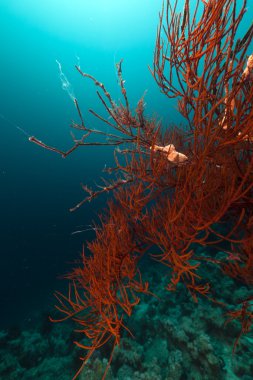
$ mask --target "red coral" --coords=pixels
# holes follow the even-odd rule
[[[185,0],[183,12],[177,14],[177,4],[167,0],[167,6],[161,11],[154,56],[152,74],[162,92],[169,98],[177,98],[179,111],[185,118],[188,126],[183,130],[168,128],[164,134],[158,121],[144,117],[144,98],[137,103],[135,112],[131,111],[122,75],[122,60],[117,66],[118,78],[124,102],[117,105],[103,84],[77,67],[82,77],[92,80],[109,119],[91,111],[94,116],[111,128],[111,133],[87,127],[76,99],[74,100],[81,123],[74,123],[73,128],[82,132],[80,140],[73,135],[74,145],[66,152],[47,145],[33,136],[29,140],[65,157],[81,146],[90,145],[117,145],[115,152],[115,167],[106,170],[115,176],[112,182],[105,182],[96,192],[83,185],[88,195],[75,206],[72,211],[103,193],[113,191],[115,201],[110,203],[107,216],[101,218],[101,224],[96,230],[96,239],[88,245],[89,255],[82,254],[82,265],[75,267],[67,277],[70,282],[68,296],[56,292],[59,303],[57,308],[64,316],[56,321],[72,319],[79,325],[79,330],[89,341],[91,345],[76,344],[89,353],[83,358],[85,364],[95,350],[112,339],[114,347],[119,344],[123,329],[129,331],[125,324],[124,315],[130,316],[134,307],[139,301],[139,293],[149,293],[147,283],[143,283],[139,262],[141,257],[152,249],[151,257],[168,267],[168,290],[175,290],[179,283],[183,283],[196,301],[199,294],[212,300],[209,281],[202,276],[207,262],[222,269],[224,274],[236,278],[251,287],[253,274],[253,203],[252,199],[253,179],[252,129],[253,121],[253,87],[250,74],[252,55],[248,59],[246,54],[253,35],[253,25],[249,28],[242,39],[236,39],[236,32],[246,10],[245,1],[238,12],[235,0],[216,0],[202,1],[191,14],[189,0]],[[241,301],[242,308],[229,312],[229,321],[235,319],[241,322],[241,332],[235,343],[235,348],[241,335],[248,332],[252,323],[252,312],[248,309],[251,298]],[[211,246],[216,253],[225,241],[227,258],[219,259],[214,256],[198,255],[196,246]],[[106,142],[96,142],[96,135],[106,136]]]

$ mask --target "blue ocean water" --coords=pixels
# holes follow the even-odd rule
[[[92,127],[98,127],[98,121],[88,113],[88,109],[101,110],[94,85],[80,76],[74,66],[80,63],[82,70],[95,76],[103,82],[116,100],[120,97],[117,82],[115,64],[123,57],[123,74],[126,80],[126,85],[133,108],[146,89],[147,113],[156,113],[161,117],[167,117],[168,103],[159,92],[148,69],[148,65],[152,66],[152,58],[160,1],[98,1],[65,1],[43,2],[2,0],[0,5],[1,39],[1,60],[0,81],[1,85],[0,122],[2,138],[0,152],[1,265],[2,271],[0,288],[2,311],[0,317],[4,323],[20,322],[20,318],[28,318],[30,312],[42,302],[48,303],[53,290],[58,286],[56,277],[66,270],[66,261],[72,261],[81,249],[87,235],[82,234],[71,236],[71,232],[82,228],[77,227],[89,225],[103,204],[100,200],[86,206],[79,211],[72,214],[67,210],[83,198],[80,182],[91,184],[100,177],[102,169],[112,161],[112,149],[104,147],[82,149],[65,159],[30,143],[27,137],[32,135],[49,144],[65,150],[71,146],[70,125],[72,120],[78,121],[78,116],[72,100],[62,88],[56,59],[61,63],[63,71],[80,103],[85,119]],[[175,111],[170,107],[170,118]]]
[[[78,99],[86,124],[98,129],[102,125],[87,111],[91,108],[104,113],[97,97],[95,86],[87,79],[82,78],[74,66],[80,64],[81,69],[103,82],[115,100],[121,98],[117,82],[115,64],[123,58],[123,73],[131,106],[135,106],[145,90],[146,114],[156,116],[166,125],[183,122],[178,114],[175,101],[170,101],[160,93],[148,69],[148,65],[152,66],[158,16],[162,4],[161,0],[66,0],[62,1],[0,0],[1,48],[0,74],[0,197],[1,239],[0,252],[1,256],[0,297],[0,330],[18,326],[33,325],[34,314],[46,312],[54,303],[53,291],[62,287],[59,277],[67,272],[79,255],[85,242],[94,237],[94,232],[89,230],[91,223],[105,206],[106,198],[102,197],[92,203],[88,203],[73,214],[68,210],[83,198],[82,183],[92,186],[99,182],[104,167],[113,163],[113,149],[109,147],[93,147],[81,148],[65,159],[54,153],[43,149],[28,141],[28,136],[34,136],[48,144],[64,150],[71,147],[70,125],[73,120],[79,120],[72,98],[62,85],[58,61],[64,74],[71,86],[71,93]],[[252,5],[251,10],[245,15],[245,26],[252,20]],[[246,29],[242,25],[239,32],[243,35]],[[81,230],[88,230],[82,233],[72,233]]]

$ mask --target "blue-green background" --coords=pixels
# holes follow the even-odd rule
[[[63,71],[73,87],[88,126],[99,127],[99,122],[88,114],[88,109],[102,110],[96,96],[96,88],[87,80],[83,80],[74,67],[79,57],[82,70],[95,76],[103,82],[116,100],[120,98],[114,64],[124,57],[123,71],[130,100],[133,108],[146,89],[147,113],[172,116],[174,112],[157,88],[148,69],[148,64],[152,65],[152,57],[161,0],[87,1],[35,1],[1,0],[0,5],[0,132],[0,213],[1,229],[0,252],[1,256],[0,271],[0,299],[1,309],[0,318],[3,326],[28,320],[33,312],[54,303],[52,292],[62,286],[57,277],[67,271],[78,256],[86,239],[95,236],[90,232],[71,236],[73,231],[87,228],[99,210],[104,207],[104,199],[84,206],[80,211],[71,214],[68,209],[83,198],[80,182],[91,184],[98,180],[104,165],[112,163],[112,149],[106,147],[81,149],[66,160],[29,142],[27,136],[16,127],[20,127],[29,135],[33,135],[47,143],[65,149],[72,145],[69,126],[72,119],[79,121],[74,105],[67,93],[62,89],[56,59],[61,62]]]
[[[87,227],[105,205],[103,198],[91,204],[87,204],[74,214],[68,210],[83,198],[80,182],[92,185],[95,180],[98,184],[103,166],[112,163],[112,149],[106,147],[81,149],[64,159],[29,142],[26,135],[32,135],[48,144],[64,149],[71,147],[70,124],[72,119],[79,121],[74,105],[67,93],[62,89],[56,60],[61,62],[63,71],[73,87],[88,125],[99,128],[99,122],[88,114],[88,109],[103,110],[96,97],[96,88],[87,80],[83,79],[73,66],[80,61],[81,68],[103,82],[116,101],[120,98],[114,64],[124,57],[123,72],[132,108],[146,89],[146,110],[149,115],[155,114],[166,123],[180,121],[174,102],[170,102],[159,91],[148,69],[148,65],[152,65],[158,15],[161,5],[161,0],[43,0],[1,0],[0,5],[0,188],[0,219],[1,223],[0,258],[0,299],[1,309],[0,318],[3,326],[28,320],[35,309],[45,308],[54,303],[52,295],[53,291],[61,286],[56,277],[66,272],[77,257],[85,240],[94,236],[92,232],[70,235],[73,231]],[[246,17],[244,26],[252,17],[252,9]]]

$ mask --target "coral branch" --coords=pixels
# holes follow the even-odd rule
[[[161,91],[168,98],[177,98],[179,111],[187,122],[182,129],[168,127],[164,131],[159,122],[145,116],[144,96],[140,99],[133,111],[130,106],[122,73],[122,59],[116,66],[119,86],[123,100],[116,103],[103,83],[76,67],[82,78],[92,80],[97,90],[98,98],[104,108],[105,116],[90,109],[91,114],[101,123],[109,127],[111,132],[88,127],[85,122],[78,101],[74,100],[80,123],[73,122],[72,128],[83,135],[78,140],[72,132],[73,146],[65,152],[44,143],[35,137],[29,137],[30,141],[44,148],[66,157],[81,146],[114,145],[115,167],[107,169],[107,173],[112,175],[111,180],[105,180],[95,191],[82,184],[82,188],[87,194],[71,211],[75,210],[102,194],[111,192],[114,198],[108,204],[108,213],[100,218],[100,226],[95,228],[96,238],[88,244],[88,254],[82,253],[81,262],[66,277],[69,282],[69,290],[67,295],[56,293],[57,309],[61,316],[56,322],[71,319],[78,325],[80,334],[86,339],[84,343],[76,342],[77,346],[87,352],[75,379],[95,350],[112,341],[112,350],[119,344],[123,332],[130,333],[126,321],[140,301],[142,294],[150,294],[148,282],[142,280],[141,258],[145,255],[151,260],[157,260],[167,271],[167,291],[175,291],[182,285],[196,302],[202,296],[222,307],[228,307],[211,294],[214,285],[209,278],[209,265],[216,267],[218,276],[229,276],[252,291],[253,277],[253,55],[247,53],[253,37],[253,24],[249,27],[242,39],[237,39],[238,28],[246,11],[246,0],[238,9],[236,0],[199,0],[195,9],[191,12],[190,1],[185,0],[183,9],[178,13],[179,2],[167,0],[160,13],[152,70],[152,74]],[[248,333],[252,325],[252,296],[246,296],[235,310],[230,309],[228,322],[236,319],[241,325],[241,331],[235,342],[234,351],[243,333]],[[198,253],[199,247],[213,248],[203,254]],[[223,251],[223,258],[215,257]],[[96,141],[99,135],[104,141]]]

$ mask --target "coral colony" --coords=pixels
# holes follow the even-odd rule
[[[253,24],[240,39],[236,33],[246,11],[246,1],[242,1],[241,8],[236,0],[199,0],[190,13],[190,0],[185,0],[183,9],[179,13],[177,1],[167,0],[160,13],[154,55],[153,65],[150,69],[155,81],[164,95],[178,100],[178,110],[185,119],[185,128],[162,128],[158,121],[146,117],[144,111],[144,98],[140,99],[135,109],[130,108],[127,93],[122,75],[122,60],[117,65],[118,80],[122,95],[122,102],[116,103],[104,85],[92,76],[83,72],[80,67],[75,67],[84,79],[89,78],[98,89],[97,94],[104,107],[107,117],[89,110],[101,123],[110,127],[110,133],[87,127],[76,97],[74,101],[80,121],[72,124],[73,129],[82,133],[80,140],[73,135],[73,146],[66,152],[46,144],[31,136],[30,141],[66,157],[81,146],[92,145],[115,145],[115,167],[107,169],[112,179],[96,190],[83,186],[87,196],[73,207],[72,212],[101,194],[111,192],[113,196],[108,203],[107,211],[103,216],[95,238],[82,253],[81,261],[66,277],[69,283],[69,292],[65,295],[56,291],[60,316],[54,322],[73,320],[78,327],[80,340],[74,343],[83,350],[82,364],[74,378],[78,377],[95,351],[105,345],[112,349],[103,375],[104,379],[124,332],[130,337],[134,334],[127,325],[135,307],[139,303],[143,294],[156,297],[151,291],[149,282],[145,280],[140,261],[144,256],[159,263],[167,269],[166,285],[167,293],[187,291],[195,302],[203,298],[222,310],[230,327],[234,323],[240,325],[240,333],[234,336],[234,353],[251,328],[253,317],[252,303],[253,265],[253,131],[253,56],[248,52],[253,35]],[[225,277],[235,279],[237,288],[244,287],[245,296],[229,306],[223,300],[222,287],[219,295],[214,287]],[[208,279],[208,267],[215,267],[217,277],[213,282]],[[102,142],[96,136],[106,138]]]

